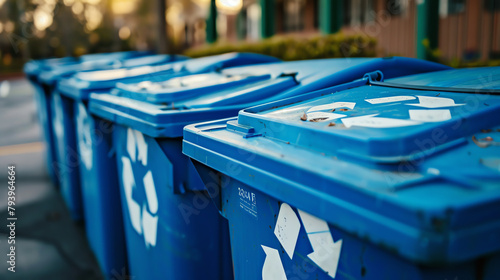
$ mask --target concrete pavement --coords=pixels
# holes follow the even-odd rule
[[[0,183],[0,224],[0,279],[103,279],[94,256],[90,249],[86,239],[83,225],[72,221],[60,194],[51,183],[46,171],[45,148],[42,137],[42,132],[38,123],[36,108],[33,96],[34,90],[26,79],[13,79],[3,82],[0,77]],[[7,219],[7,167],[13,163],[16,167],[16,220],[16,273],[7,270],[9,266],[7,262],[11,244],[7,243],[9,230],[4,224],[8,224]]]

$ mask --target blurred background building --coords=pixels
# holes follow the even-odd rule
[[[423,58],[436,57],[445,62],[491,61],[500,59],[500,0],[250,0],[29,0],[0,0],[0,56],[1,70],[18,69],[26,59],[134,49],[156,49],[162,52],[183,52],[188,49],[205,47],[209,44],[229,44],[256,43],[268,38],[285,36],[301,40],[340,32],[347,36],[355,34],[376,39],[376,55],[398,55]]]

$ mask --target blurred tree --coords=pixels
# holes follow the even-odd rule
[[[157,28],[158,32],[157,36],[157,49],[158,53],[167,53],[168,51],[167,29],[166,22],[166,16],[167,0],[156,0],[157,4],[157,17],[158,23]]]
[[[25,61],[30,58],[52,57],[56,56],[79,55],[91,52],[101,52],[127,50],[131,48],[129,38],[122,40],[118,37],[118,30],[116,24],[116,18],[111,7],[114,0],[0,0],[0,63],[5,66],[2,57],[11,57],[5,62],[14,61]],[[125,0],[129,2],[137,0]],[[142,16],[146,18],[147,14]]]

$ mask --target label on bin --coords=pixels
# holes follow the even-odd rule
[[[245,211],[254,217],[257,218],[257,204],[256,197],[255,193],[246,190],[242,188],[238,188],[238,194],[240,198],[240,207]]]

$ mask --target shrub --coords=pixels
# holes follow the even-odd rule
[[[317,36],[309,38],[296,38],[289,36],[277,36],[257,42],[244,42],[236,43],[218,42],[214,44],[185,50],[184,54],[193,58],[221,54],[229,52],[250,52],[273,56],[283,60],[297,60],[344,57],[371,57],[376,56],[376,39],[360,35],[345,35],[340,33],[324,36]]]
[[[456,59],[449,62],[445,61],[445,64],[447,64],[455,68],[465,68],[480,67],[499,66],[500,66],[500,60],[479,61],[466,62]]]

